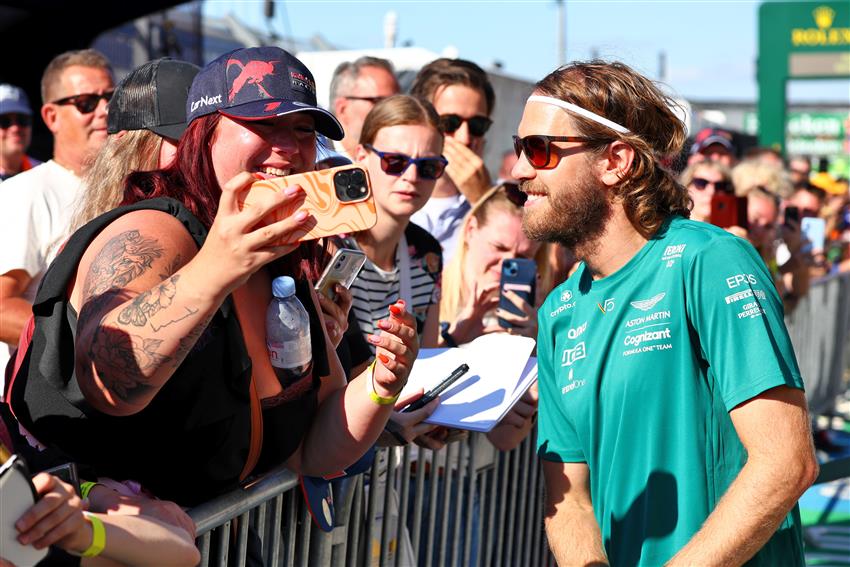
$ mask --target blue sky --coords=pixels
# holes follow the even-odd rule
[[[681,1],[567,0],[567,59],[587,59],[595,53],[602,58],[620,60],[657,79],[659,52],[666,52],[667,68],[666,83],[685,98],[751,100],[756,99],[755,64],[757,53],[757,13],[760,2],[739,0]],[[394,10],[398,17],[398,44],[405,42],[440,53],[452,45],[460,56],[490,68],[494,61],[501,61],[505,73],[535,81],[557,67],[557,6],[553,0],[529,1],[439,1],[289,0],[277,3],[273,25],[278,35],[288,31],[298,38],[306,38],[318,33],[337,46],[352,49],[383,47],[383,15]],[[791,100],[850,101],[850,80],[811,83],[793,83],[788,87]],[[206,0],[205,12],[218,17],[231,12],[243,21],[264,30],[263,2]]]

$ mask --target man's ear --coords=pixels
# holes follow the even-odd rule
[[[349,101],[345,97],[339,96],[334,99],[333,106],[333,111],[334,115],[338,118],[344,113],[347,105]]]
[[[362,144],[358,144],[354,151],[354,161],[361,163],[365,161],[367,154],[368,156],[368,151],[364,148]]]
[[[600,162],[600,167],[602,168],[600,180],[607,186],[613,186],[618,184],[627,177],[631,169],[635,156],[635,151],[632,146],[624,142],[619,141],[615,141],[609,144]]]
[[[54,134],[56,134],[59,128],[58,121],[59,123],[58,108],[54,104],[44,104],[41,108],[41,116],[43,121],[49,130]]]

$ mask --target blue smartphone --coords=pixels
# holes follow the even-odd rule
[[[522,311],[517,307],[504,295],[506,291],[513,291],[531,305],[535,306],[537,271],[535,260],[520,258],[510,258],[502,261],[500,283],[500,293],[499,308],[517,315],[523,315]],[[498,321],[500,326],[504,328],[512,328],[511,323],[499,317]]]

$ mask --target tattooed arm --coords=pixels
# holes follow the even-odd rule
[[[305,199],[304,191],[298,186],[263,197],[251,207],[239,210],[239,196],[255,178],[244,171],[223,185],[215,220],[200,251],[182,224],[169,214],[148,209],[127,213],[105,228],[90,244],[79,265],[71,296],[72,304],[79,313],[76,346],[76,368],[79,385],[87,400],[97,409],[111,415],[129,415],[142,410],[170,377],[192,347],[225,297],[264,265],[292,251],[296,245],[276,245],[293,239],[313,219],[308,213],[299,213],[270,224],[257,227],[259,221],[280,207],[299,207]]]
[[[112,415],[127,415],[142,410],[166,382],[188,353],[227,294],[224,290],[215,291],[206,285],[198,269],[189,262],[199,252],[193,240],[179,222],[169,215],[151,210],[127,214],[105,229],[91,244],[81,260],[71,302],[79,311],[76,347],[77,376],[81,389],[89,402],[99,410]]]

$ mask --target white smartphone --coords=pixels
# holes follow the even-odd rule
[[[331,300],[335,300],[335,295],[334,288],[337,283],[348,289],[356,278],[360,271],[366,260],[366,256],[364,252],[358,250],[342,248],[337,251],[314,286],[317,292],[322,293]]]

